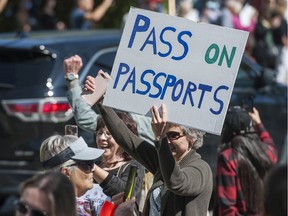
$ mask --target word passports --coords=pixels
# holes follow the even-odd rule
[[[104,105],[127,111],[149,116],[152,105],[160,106],[163,102],[168,108],[168,121],[181,124],[215,134],[220,135],[237,74],[249,33],[244,31],[226,28],[205,23],[198,23],[182,18],[140,9],[131,8],[126,23],[114,63],[110,79],[104,101]]]

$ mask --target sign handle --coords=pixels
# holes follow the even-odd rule
[[[175,16],[176,14],[176,8],[175,10],[176,7],[175,0],[168,0],[168,11],[169,15]]]

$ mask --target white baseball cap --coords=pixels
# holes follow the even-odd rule
[[[100,157],[104,152],[104,150],[89,147],[82,137],[80,137],[75,141],[68,147],[62,151],[58,154],[45,161],[42,162],[42,166],[46,169],[49,169],[58,166],[63,163],[71,159],[73,160],[82,161],[94,161]]]

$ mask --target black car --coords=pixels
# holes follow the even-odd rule
[[[66,124],[75,124],[72,112],[66,98],[67,86],[64,76],[63,63],[64,59],[78,53],[82,58],[84,66],[79,79],[83,82],[88,74],[95,76],[97,72],[100,68],[106,71],[110,71],[115,57],[117,48],[121,37],[121,32],[117,30],[104,30],[102,31],[78,31],[56,32],[36,32],[24,38],[17,38],[12,35],[2,34],[0,37],[0,142],[1,146],[0,157],[0,215],[5,215],[1,209],[1,204],[3,204],[8,196],[17,194],[19,183],[34,174],[42,168],[39,162],[39,148],[42,141],[53,134],[58,133],[64,134],[64,129]],[[91,140],[94,138],[80,129],[79,134]],[[11,205],[9,201],[7,205]]]
[[[32,33],[23,38],[18,38],[6,34],[0,35],[0,143],[1,147],[0,156],[0,215],[10,215],[5,213],[7,205],[11,207],[10,202],[18,192],[18,186],[20,182],[42,169],[39,160],[39,148],[42,141],[54,133],[64,134],[64,126],[68,124],[75,124],[72,113],[66,98],[67,87],[63,70],[63,60],[78,53],[82,58],[84,66],[80,73],[80,82],[84,81],[87,75],[95,76],[100,68],[107,72],[111,71],[113,63],[121,37],[121,30],[98,30],[93,31],[39,32]],[[280,152],[287,132],[287,86],[278,84],[270,77],[263,70],[244,54],[231,100],[231,104],[239,105],[244,97],[253,96],[255,105],[259,110],[264,123],[274,139]],[[211,166],[214,172],[216,165],[216,155],[219,136],[207,134],[205,144],[200,150],[203,157]],[[92,135],[80,130],[79,134],[88,140],[93,145]]]

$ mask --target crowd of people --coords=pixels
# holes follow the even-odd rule
[[[250,56],[260,65],[265,69],[276,82],[283,83],[287,85],[288,81],[287,46],[287,0],[257,0],[253,1],[245,0],[176,0],[176,15],[197,22],[203,22],[246,31],[250,32],[245,52]],[[102,20],[115,4],[114,0],[103,0],[95,6],[95,0],[75,0],[68,17],[65,21],[59,19],[59,14],[56,13],[57,0],[44,0],[40,1],[34,0],[22,0],[18,1],[13,10],[10,9],[5,12],[5,6],[9,5],[9,1],[5,0],[1,0],[0,7],[0,12],[14,16],[17,25],[16,29],[20,34],[34,30],[44,30],[91,29],[95,29]],[[167,5],[165,5],[163,0],[137,0],[132,6],[163,13],[167,13]],[[118,19],[123,21],[121,27],[125,22],[127,15],[123,14],[123,16]]]
[[[208,215],[213,189],[215,185],[215,206],[213,206],[213,216],[233,215],[287,216],[287,161],[283,164],[278,163],[278,155],[272,138],[264,126],[256,106],[250,112],[239,106],[230,107],[225,118],[218,154],[216,176],[214,176],[210,167],[197,151],[205,144],[205,132],[167,121],[168,111],[164,103],[159,107],[151,107],[152,118],[115,110],[101,104],[103,97],[96,104],[97,111],[87,104],[81,95],[83,88],[87,92],[95,91],[94,78],[88,76],[84,84],[79,82],[78,74],[82,66],[81,56],[75,55],[64,60],[65,77],[68,88],[67,97],[72,109],[77,125],[81,128],[94,134],[95,140],[95,148],[89,147],[83,138],[73,135],[52,135],[42,142],[40,150],[40,158],[44,172],[36,175],[21,184],[19,193],[20,197],[15,205],[16,215],[44,215],[60,216],[65,215],[92,216],[101,215],[102,207],[107,203],[116,203],[113,215],[120,216],[141,215],[145,216]],[[260,65],[274,70],[277,81],[287,83],[287,63],[282,61],[287,53],[287,0],[263,0],[261,5],[251,4],[252,2],[241,0],[211,1],[204,1],[178,0],[176,3],[178,15],[194,21],[201,21],[251,32],[246,50]],[[95,28],[95,23],[99,22],[113,3],[113,0],[104,0],[95,8],[92,0],[77,0],[74,8],[71,14],[69,28],[88,29]],[[63,30],[68,28],[67,24],[57,19],[54,9],[56,4],[56,0],[43,1],[41,16],[36,21],[41,28]],[[29,31],[34,27],[28,23],[27,9],[32,1],[20,0],[17,14],[22,30]],[[132,199],[124,200],[123,195],[131,166],[137,166],[137,172]],[[165,12],[164,3],[160,0],[138,1],[137,4],[143,8],[161,12]],[[149,183],[148,193],[142,193],[144,183]],[[148,172],[154,177],[147,182],[144,180]],[[286,11],[282,8],[286,3]]]
[[[60,2],[56,0],[19,0],[16,1],[0,0],[0,13],[3,13],[7,20],[11,20],[10,18],[15,19],[17,31],[27,32],[37,30],[55,30],[78,29],[92,29],[97,28],[97,25],[112,7],[114,7],[117,3],[113,0],[103,0],[98,2],[94,0],[75,0],[67,3],[68,8],[62,8],[61,11],[69,11],[65,17],[56,10],[56,8]],[[162,0],[136,0],[132,6],[137,6],[149,10],[164,12],[164,5]]]
[[[237,106],[230,107],[225,118],[218,155],[217,173],[214,178],[210,167],[196,151],[205,143],[204,132],[181,125],[168,122],[167,117],[169,111],[163,103],[159,109],[155,106],[151,107],[152,118],[137,115],[120,111],[102,105],[103,96],[97,103],[97,113],[80,95],[83,90],[90,92],[95,91],[94,79],[88,77],[81,88],[77,75],[82,66],[82,60],[80,56],[74,55],[64,60],[64,67],[68,88],[67,96],[72,108],[78,126],[95,134],[96,148],[89,147],[83,138],[72,135],[52,135],[43,141],[40,148],[40,158],[44,172],[36,175],[21,184],[20,189],[20,198],[15,204],[16,215],[51,215],[55,216],[70,215],[87,216],[103,215],[103,209],[107,209],[106,203],[110,203],[109,207],[115,216],[145,215],[149,216],[168,215],[209,215],[209,208],[214,184],[216,188],[216,197],[213,215],[242,215],[283,216],[287,214],[287,164],[278,164],[278,155],[272,138],[262,123],[258,110],[254,107],[252,111],[248,111],[241,107]],[[132,199],[124,200],[123,195],[131,166],[137,166],[137,172]],[[145,172],[150,172],[153,176],[149,190],[144,196],[144,208],[140,208],[140,200],[143,199],[142,189]],[[104,75],[104,71],[99,71],[100,75]],[[275,181],[280,181],[276,188]],[[139,124],[141,133],[137,130]],[[75,76],[66,76],[73,73]]]
[[[250,34],[246,49],[246,53],[250,55],[255,61],[266,69],[277,82],[287,84],[287,43],[287,0],[282,0],[200,0],[176,0],[176,15],[197,22],[205,22],[231,28],[233,28],[250,32]],[[97,24],[103,19],[115,4],[112,0],[103,0],[99,3],[94,0],[76,0],[67,7],[68,12],[64,21],[61,13],[61,21],[59,11],[57,14],[56,7],[60,2],[56,0],[22,0],[16,1],[0,0],[0,12],[2,16],[2,20],[6,21],[3,17],[14,17],[16,24],[16,30],[20,33],[35,30],[44,30],[91,29],[97,28]],[[137,0],[133,6],[159,12],[168,12],[163,0]],[[125,21],[125,16],[118,19]],[[62,13],[66,9],[61,9]]]
[[[178,6],[178,15],[197,22],[205,22],[222,26],[246,31],[250,32],[245,52],[267,71],[269,71],[276,82],[282,83],[287,85],[288,81],[287,46],[287,21],[288,17],[287,0],[259,0],[255,1],[243,0],[214,0],[202,1],[207,3],[201,7],[198,6],[199,1],[191,0],[180,0]]]

